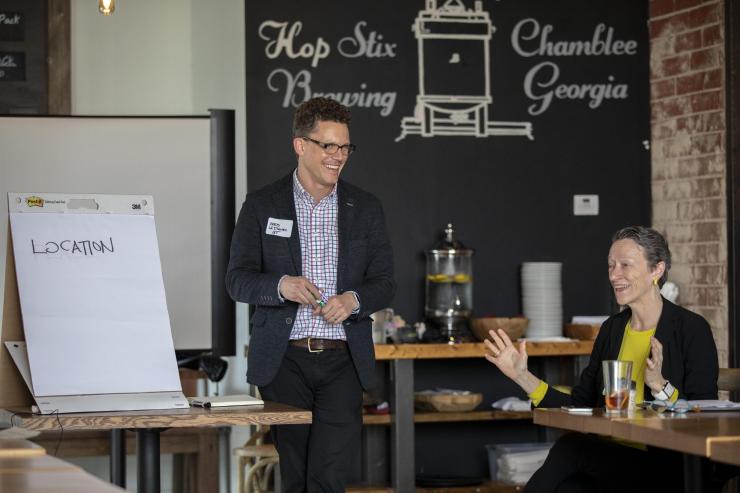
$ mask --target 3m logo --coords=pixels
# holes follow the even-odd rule
[[[131,209],[134,210],[141,210],[142,208],[141,204],[136,203],[132,203],[134,204],[131,204]]]
[[[28,207],[43,207],[44,205],[44,199],[40,197],[36,196],[26,197],[26,203]]]

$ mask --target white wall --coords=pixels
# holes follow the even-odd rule
[[[72,114],[125,115],[192,114],[193,98],[191,2],[180,0],[125,0],[117,2],[117,9],[113,15],[107,17],[97,13],[97,2],[86,0],[71,0],[71,58]],[[222,9],[238,2],[222,2]]]
[[[245,86],[245,62],[244,3],[239,0],[220,0],[203,1],[193,0],[192,16],[193,20],[192,38],[191,42],[193,65],[193,112],[204,113],[210,108],[227,108],[236,110],[236,194],[235,210],[237,215],[246,192],[246,141]],[[246,323],[247,319],[246,305],[239,304],[237,315],[237,356],[229,360],[230,370],[222,383],[221,393],[233,393],[237,391],[245,391],[246,362],[243,349],[247,341]],[[220,8],[217,12],[213,12],[212,5],[217,1],[219,5],[228,4],[231,8]]]
[[[90,0],[71,0],[71,51],[72,115],[175,115],[206,114],[208,109],[236,109],[236,180],[237,212],[246,193],[244,0],[118,0],[116,12],[107,18],[97,12],[97,2]],[[246,343],[246,308],[242,304],[237,311],[237,356],[229,359],[229,371],[219,386],[220,394],[243,392],[247,390],[245,379],[246,365],[243,348]],[[87,469],[107,479],[108,458],[89,458],[78,462]],[[227,481],[235,492],[235,469],[232,465],[227,475],[227,460],[222,460],[223,471],[221,491],[225,493]],[[169,457],[162,462],[163,493],[171,488]],[[232,447],[242,444],[248,436],[248,428],[232,429]],[[128,490],[135,490],[135,477],[128,473]],[[231,458],[231,452],[226,443],[221,451],[224,458]],[[136,465],[130,456],[129,466]]]
[[[246,192],[246,168],[245,59],[244,2],[239,0],[192,0],[192,28],[191,51],[193,64],[192,75],[193,112],[204,113],[210,108],[224,108],[235,109],[235,127],[237,147],[236,152],[236,201],[235,208],[237,215]],[[246,306],[238,303],[236,356],[228,358],[229,370],[219,386],[219,393],[223,395],[248,392],[246,381],[246,361],[244,349],[248,339],[246,325],[248,320]],[[236,461],[231,454],[231,449],[244,443],[249,435],[248,427],[232,427],[231,447],[222,448],[222,457],[230,457],[229,468],[225,460],[221,461],[223,477],[228,474],[232,491],[236,491]],[[213,6],[217,1],[219,6],[215,12]]]

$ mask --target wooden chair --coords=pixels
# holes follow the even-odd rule
[[[740,391],[740,368],[720,368],[717,384],[720,391],[736,392]]]
[[[258,426],[256,431],[243,446],[233,450],[233,454],[237,457],[238,472],[237,477],[237,493],[266,493],[271,482],[274,484],[274,472],[279,460],[277,451],[273,444],[264,443],[264,439],[269,433],[269,426]]]
[[[719,391],[729,391],[731,400],[734,394],[740,393],[740,368],[720,368],[717,383]],[[733,466],[722,465],[714,467],[720,469],[717,473],[721,480],[726,480],[723,491],[726,492],[737,492],[739,488],[739,483],[737,475],[740,469]]]

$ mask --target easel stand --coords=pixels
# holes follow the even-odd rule
[[[61,413],[190,409],[181,389],[166,303],[154,222],[153,200],[151,196],[42,194],[38,193],[8,193],[8,209],[10,218],[6,262],[0,356],[0,407],[14,412],[28,410],[58,419]],[[160,491],[159,434],[165,427],[137,427],[139,479],[138,492],[156,492]],[[123,426],[104,426],[110,431],[111,482],[125,487],[126,446]]]

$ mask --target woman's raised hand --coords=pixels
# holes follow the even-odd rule
[[[646,366],[644,378],[644,382],[656,393],[663,389],[663,387],[666,381],[662,374],[663,354],[663,346],[654,336],[650,338],[650,353],[646,361]]]
[[[484,341],[489,353],[485,355],[487,360],[496,366],[508,377],[517,382],[528,372],[527,363],[528,358],[525,341],[521,341],[518,350],[514,345],[509,337],[501,328],[496,331],[492,330],[488,331],[491,338]]]

